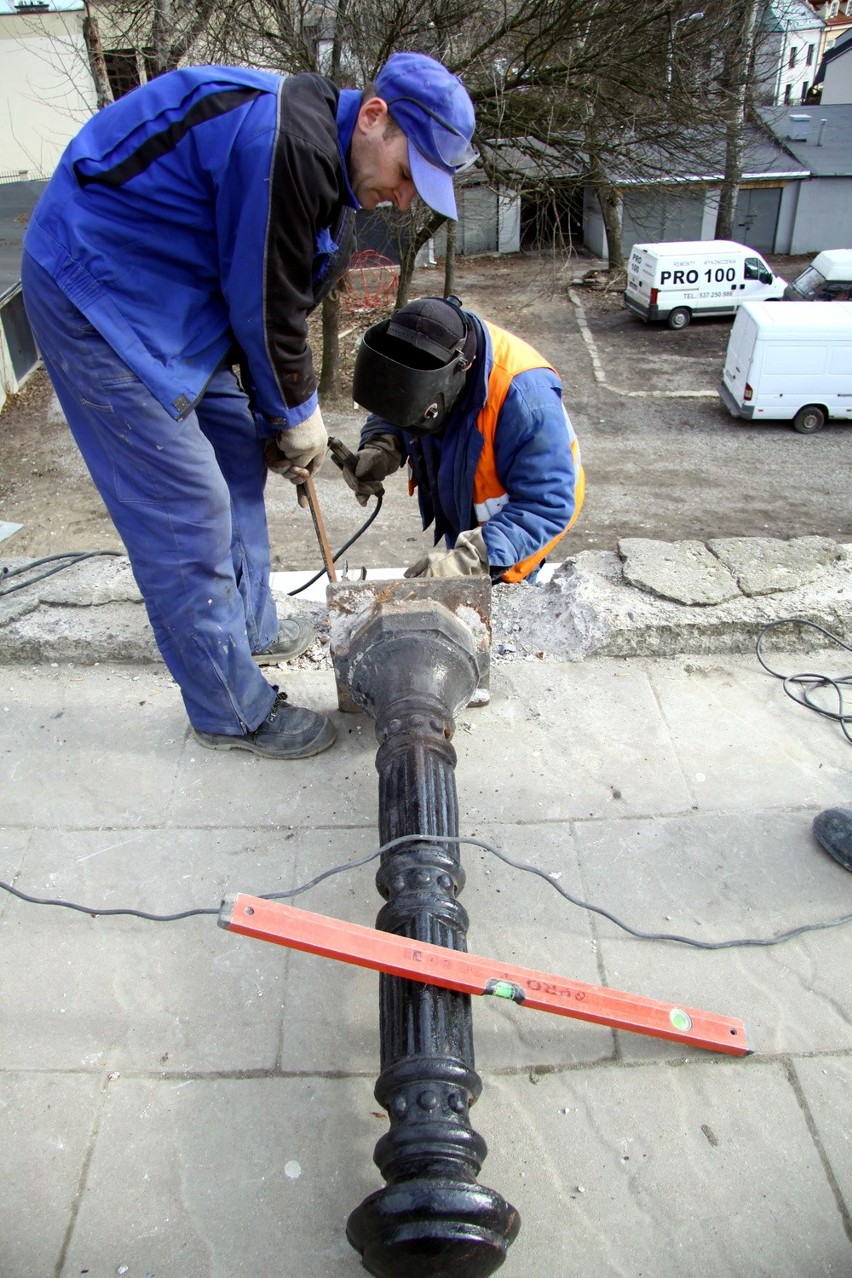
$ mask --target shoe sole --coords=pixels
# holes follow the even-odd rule
[[[316,641],[316,635],[312,635],[304,644],[289,652],[265,653],[252,654],[254,662],[262,668],[279,664],[293,660],[310,649]]]
[[[314,740],[300,749],[289,752],[274,753],[266,749],[261,748],[254,742],[242,737],[229,737],[206,734],[194,730],[197,741],[206,748],[223,751],[242,750],[253,754],[258,757],[276,760],[299,759],[312,757],[328,749],[337,739],[337,730],[329,719],[322,730]]]
[[[839,864],[848,871],[852,872],[852,843],[849,836],[847,822],[834,815],[834,810],[830,809],[814,818],[812,828],[815,838],[824,850]]]
[[[306,624],[303,633],[303,641],[296,646],[292,650],[280,649],[276,651],[252,654],[254,662],[261,668],[293,660],[307,651],[313,646],[317,639],[317,632],[311,627]]]

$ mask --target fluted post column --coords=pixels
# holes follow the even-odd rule
[[[381,1072],[375,1087],[376,1099],[387,1110],[391,1126],[376,1146],[374,1158],[387,1183],[351,1213],[346,1234],[369,1272],[382,1278],[451,1275],[455,1278],[484,1278],[500,1267],[520,1225],[517,1213],[499,1194],[476,1183],[487,1150],[483,1138],[471,1127],[469,1111],[481,1092],[481,1081],[475,1070],[469,995],[385,975],[380,977]],[[476,689],[481,667],[469,631],[448,609],[413,604],[384,613],[380,608],[348,653],[347,682],[354,701],[375,716],[378,742],[379,828],[382,843],[410,834],[457,835],[458,803],[455,779],[454,716]],[[376,882],[385,902],[378,915],[377,927],[413,939],[465,951],[468,917],[458,898],[465,882],[457,844],[412,839],[383,854]]]

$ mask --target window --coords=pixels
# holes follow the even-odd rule
[[[797,49],[795,46],[791,46],[789,56],[789,67],[795,67],[797,60]]]
[[[806,103],[809,90],[809,86],[807,82],[804,82],[801,87],[801,101],[804,105]]]
[[[815,46],[811,44],[812,45],[808,45],[806,55],[806,64],[809,66],[813,64],[814,54],[814,50]]]
[[[791,97],[792,85],[788,83],[785,87],[784,94],[784,103],[790,103]]]
[[[130,49],[104,50],[104,61],[109,82],[114,99],[118,99],[140,85],[141,81],[135,49]]]

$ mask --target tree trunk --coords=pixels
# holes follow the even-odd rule
[[[733,45],[726,57],[727,64],[725,117],[726,125],[726,162],[715,229],[715,239],[731,239],[733,235],[733,221],[742,173],[747,92],[751,73],[758,0],[747,0]]]
[[[169,62],[174,24],[171,0],[155,0],[154,13],[152,25],[153,55],[154,64],[158,75],[169,69]]]
[[[442,214],[430,211],[430,215],[424,223],[418,226],[413,225],[412,233],[405,250],[401,256],[400,271],[395,305],[397,309],[407,304],[417,254],[422,246],[433,237],[446,219]]]
[[[92,17],[87,3],[85,17],[82,24],[82,33],[88,56],[90,68],[96,91],[96,104],[98,111],[113,101],[113,96],[107,73],[97,18]]]
[[[323,347],[321,372],[318,391],[321,398],[334,398],[340,391],[340,354],[339,335],[341,306],[338,286],[322,302],[322,331]]]
[[[595,192],[601,212],[607,237],[608,269],[612,273],[624,270],[624,260],[622,230],[620,215],[620,198],[617,190],[612,183],[596,150],[592,147],[589,152],[589,178]]]
[[[457,230],[457,222],[450,220],[447,225],[446,236],[446,248],[444,282],[444,296],[448,297],[455,294],[455,273]]]

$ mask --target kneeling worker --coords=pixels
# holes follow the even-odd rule
[[[463,308],[457,299],[425,298],[411,303],[367,330],[357,353],[352,398],[371,413],[362,431],[359,452],[340,469],[362,505],[379,488],[381,480],[409,461],[410,492],[417,490],[424,529],[435,523],[435,546],[443,536],[448,549],[434,549],[406,570],[406,577],[459,577],[489,573],[493,581],[518,582],[535,576],[548,554],[574,522],[583,503],[584,479],[577,439],[563,403],[561,381],[547,361],[524,341]]]

